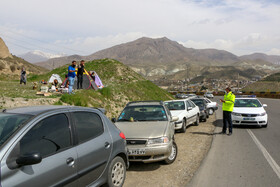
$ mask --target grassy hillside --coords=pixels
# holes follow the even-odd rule
[[[262,92],[280,92],[280,72],[278,73],[273,74],[269,76],[268,76],[262,80],[251,84],[244,88],[243,91],[247,91]]]
[[[26,61],[21,58],[14,56],[12,58],[8,57],[9,58],[0,58],[0,80],[19,80],[20,74],[22,67],[23,67],[26,69],[27,73],[28,77],[30,73],[36,74],[40,74],[45,72],[49,70],[46,70],[46,69],[39,66],[37,66]]]
[[[254,92],[280,92],[280,82],[266,81],[259,81],[254,83],[253,83],[249,85],[242,89],[242,91],[249,92],[253,91]]]
[[[55,104],[67,104],[80,106],[101,107],[105,108],[108,112],[108,116],[117,116],[128,101],[145,100],[166,100],[173,97],[167,92],[161,89],[151,82],[145,79],[140,75],[118,61],[109,59],[103,59],[101,60],[96,60],[86,63],[85,67],[88,71],[92,70],[96,71],[105,86],[102,90],[94,91],[93,89],[87,90],[78,90],[72,95],[65,94],[51,97],[60,97],[59,101]],[[37,82],[43,80],[48,80],[52,73],[59,74],[63,80],[67,72],[68,64],[45,74],[38,75],[36,74],[30,75],[28,79],[28,86],[20,86],[16,83],[2,82],[2,84],[6,89],[0,91],[0,96],[21,97],[31,98],[36,97],[35,95],[36,91],[31,90],[32,86],[32,82]],[[18,85],[15,89],[12,85]]]
[[[276,73],[266,77],[263,81],[271,81],[280,82],[280,72],[279,72],[277,73]]]

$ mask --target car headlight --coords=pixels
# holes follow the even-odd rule
[[[241,114],[239,113],[232,112],[232,115],[237,116],[241,116]]]
[[[167,143],[169,142],[169,138],[167,137],[159,137],[161,138],[157,138],[149,139],[148,141],[148,145],[154,144],[158,144]]]
[[[262,112],[264,113],[257,114],[257,116],[265,116],[266,114],[266,112]]]

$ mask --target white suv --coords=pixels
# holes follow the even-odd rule
[[[172,115],[172,116],[176,116],[179,118],[176,122],[175,120],[175,130],[179,130],[179,131],[184,133],[186,131],[186,127],[189,125],[193,124],[195,125],[199,125],[199,115],[200,111],[198,106],[197,106],[189,99],[184,99],[180,100],[172,100],[166,101],[164,102],[170,111]]]

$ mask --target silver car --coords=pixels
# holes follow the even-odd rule
[[[136,102],[131,102],[127,104],[127,105],[121,113],[115,124],[120,129],[123,131],[127,139],[127,143],[129,159],[131,161],[140,161],[146,163],[159,161],[163,161],[167,164],[170,164],[174,162],[176,158],[178,150],[174,138],[174,121],[178,121],[178,117],[172,117],[170,112],[166,106],[162,102],[158,101],[140,101]]]
[[[125,136],[99,109],[79,107],[59,106],[37,106],[12,109],[0,111],[0,149],[1,171],[0,186],[4,187],[9,186],[92,186],[99,186],[105,184],[109,186],[122,186],[126,176],[126,169],[128,165]]]

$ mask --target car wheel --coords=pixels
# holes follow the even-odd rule
[[[205,122],[207,121],[207,116],[204,116],[206,117],[202,120]]]
[[[106,186],[111,187],[119,187],[123,186],[125,180],[126,174],[126,166],[124,161],[121,157],[117,156],[111,161],[108,172],[108,180]]]
[[[186,132],[186,121],[187,120],[183,119],[181,131],[179,132],[184,133]]]
[[[212,115],[213,115],[214,111],[211,107],[209,110],[209,114]]]
[[[200,121],[202,121],[198,118],[200,117],[197,115],[196,120],[194,124],[194,125],[198,126]]]
[[[167,164],[170,164],[174,162],[177,156],[177,151],[178,153],[177,146],[174,140],[173,139],[172,149],[170,154],[166,160],[165,158],[164,162]]]
[[[262,125],[262,128],[267,128],[268,122],[266,125]]]

